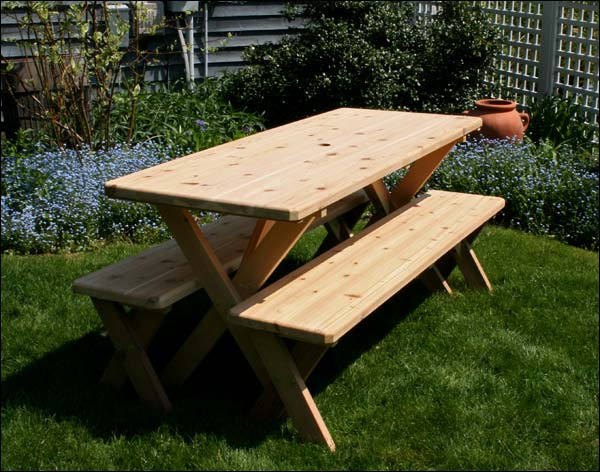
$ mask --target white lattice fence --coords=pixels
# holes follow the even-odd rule
[[[503,31],[504,45],[498,63],[499,80],[506,90],[514,93],[519,102],[525,106],[528,96],[534,96],[539,93],[550,94],[560,94],[566,97],[575,95],[588,122],[598,124],[598,103],[599,91],[598,68],[598,4],[573,2],[539,1],[534,2],[516,1],[484,2],[484,7],[492,16],[494,23]]]
[[[528,96],[535,96],[539,90],[540,68],[542,53],[542,2],[485,2],[485,8],[501,31],[504,39],[502,50],[498,57],[497,66],[498,75],[496,82],[508,92],[514,94],[517,101],[523,105],[527,102]],[[491,77],[486,77],[486,81],[492,82]]]
[[[489,14],[491,19],[501,30],[505,42],[498,58],[496,83],[490,77],[486,77],[486,82],[501,85],[518,103],[526,106],[529,97],[535,97],[538,93],[549,94],[560,94],[567,97],[575,96],[584,114],[586,121],[598,126],[599,90],[599,53],[598,49],[599,29],[599,2],[533,1],[477,1]],[[434,14],[443,3],[438,1],[416,2],[418,14],[425,16]]]
[[[599,49],[598,45],[599,35],[599,6],[597,1],[592,5],[584,5],[574,2],[560,2],[557,30],[558,47],[556,52],[553,76],[554,88],[564,91],[566,95],[577,94],[580,98],[580,104],[586,114],[587,121],[598,124],[599,94]]]

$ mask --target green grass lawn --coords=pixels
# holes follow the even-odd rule
[[[473,245],[495,289],[492,294],[468,290],[457,270],[449,278],[456,295],[429,294],[416,282],[398,294],[330,349],[307,383],[336,443],[338,452],[331,454],[325,446],[301,442],[289,419],[267,424],[252,423],[247,413],[258,391],[258,384],[230,337],[224,337],[183,388],[169,392],[175,409],[166,417],[153,414],[139,403],[130,385],[118,393],[97,383],[113,349],[88,298],[71,293],[70,284],[75,278],[140,250],[142,246],[120,244],[80,255],[2,256],[2,470],[112,470],[139,469],[170,470],[214,469],[487,470],[598,470],[598,329],[599,267],[598,254],[500,227],[487,226]],[[165,364],[180,338],[177,327],[195,324],[207,300],[200,294],[179,302],[150,351],[158,367]],[[285,263],[289,268],[310,255],[323,233],[308,234]]]

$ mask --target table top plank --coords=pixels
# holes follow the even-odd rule
[[[341,108],[249,136],[180,158],[105,183],[105,191],[110,197],[280,220],[299,220],[319,210],[443,146],[456,141],[481,126],[481,119],[476,117],[349,108]]]

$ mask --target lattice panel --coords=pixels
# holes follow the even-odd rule
[[[577,95],[578,102],[584,111],[587,121],[598,124],[599,70],[599,51],[598,47],[599,29],[598,25],[599,19],[598,4],[583,4],[575,2],[560,2],[557,35],[558,36],[554,77],[556,89],[565,96]]]
[[[416,12],[419,17],[427,17],[436,14],[439,10],[442,2],[439,0],[433,0],[431,1],[427,1],[415,2],[416,6]]]
[[[542,39],[542,2],[490,1],[484,2],[484,10],[488,12],[493,22],[501,29],[504,41],[503,47],[498,59],[497,70],[499,77],[496,84],[501,85],[512,96],[503,98],[512,98],[522,105],[526,104],[528,96],[535,96],[538,92],[539,65],[541,57]],[[492,83],[491,77],[486,77],[487,82]]]
[[[490,16],[490,20],[501,29],[504,44],[497,63],[497,77],[484,77],[487,83],[502,86],[504,98],[512,99],[523,105],[527,105],[529,98],[541,93],[559,94],[565,96],[576,96],[587,121],[598,127],[599,87],[599,53],[598,49],[599,31],[599,2],[501,1],[477,1]],[[417,2],[418,12],[421,16],[434,15],[436,6],[443,6],[443,2]]]

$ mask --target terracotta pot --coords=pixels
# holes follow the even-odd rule
[[[489,98],[475,101],[476,109],[464,111],[463,114],[480,117],[483,121],[483,126],[479,131],[472,134],[491,138],[522,140],[523,135],[529,124],[530,116],[526,113],[521,113],[516,110],[517,105],[516,102],[507,100]]]

